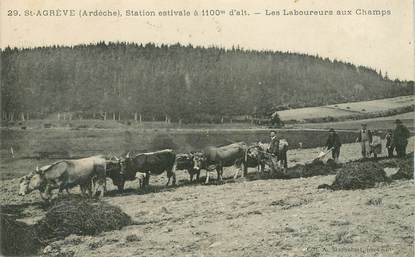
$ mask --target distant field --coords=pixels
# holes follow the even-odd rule
[[[281,119],[285,121],[292,120],[303,121],[312,119],[329,117],[336,118],[351,116],[355,116],[368,114],[385,112],[396,109],[408,107],[412,106],[415,102],[415,95],[409,96],[403,96],[399,97],[376,100],[359,102],[355,102],[332,105],[323,106],[319,107],[312,107],[295,109],[280,111],[278,113]]]
[[[385,117],[374,118],[370,119],[356,120],[343,121],[337,122],[313,123],[296,124],[295,127],[299,128],[320,129],[325,129],[334,128],[340,130],[358,130],[361,126],[362,123],[366,123],[369,129],[376,130],[383,130],[392,129],[396,126],[394,123],[395,119],[400,119],[406,127],[407,126],[410,130],[415,130],[415,126],[414,122],[415,112],[408,113],[396,115]]]

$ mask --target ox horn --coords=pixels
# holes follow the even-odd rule
[[[38,164],[35,169],[35,172],[39,172],[40,170]]]
[[[128,152],[126,156],[126,158],[130,158],[130,152]]]
[[[113,156],[116,161],[119,161],[120,159],[114,155],[115,156]]]

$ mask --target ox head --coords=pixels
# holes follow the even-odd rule
[[[44,186],[44,182],[45,180],[43,174],[43,170],[36,167],[35,171],[30,173],[31,174],[26,175],[20,179],[19,184],[20,182],[19,189],[19,196],[23,196],[37,189],[41,190]]]
[[[134,172],[134,175],[137,170],[137,167],[141,167],[145,162],[146,158],[145,155],[141,154],[137,155],[131,155],[131,153],[129,151],[124,158],[121,158],[120,162],[121,170],[121,174],[128,174],[128,172]]]
[[[250,146],[247,151],[247,158],[250,159],[257,159],[261,152],[261,150],[259,146],[257,145],[253,145],[255,146]]]
[[[124,159],[113,156],[106,163],[106,173],[109,178],[113,181],[114,185],[121,185],[124,181],[122,174],[122,164],[124,161]]]
[[[194,163],[193,169],[197,171],[197,170],[201,170],[202,168],[206,166],[207,158],[205,154],[201,153],[194,153],[193,156],[193,165]]]
[[[247,156],[246,156],[248,161],[251,160],[261,161],[265,156],[266,151],[268,147],[269,146],[261,142],[258,142],[248,147],[247,152]]]

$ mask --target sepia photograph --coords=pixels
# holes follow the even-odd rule
[[[167,1],[157,0],[0,0],[0,97],[1,101],[0,150],[0,256],[67,257],[183,256],[192,257],[414,257],[414,173],[415,113],[414,2],[410,0],[258,0]]]

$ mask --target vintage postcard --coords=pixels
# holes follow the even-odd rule
[[[414,143],[414,2],[409,0],[258,0],[167,1],[159,0],[1,0],[0,5],[1,102],[0,151],[0,255],[15,256],[81,257],[86,256],[233,256],[340,257],[354,256],[377,257],[414,256],[414,211],[413,207]]]

